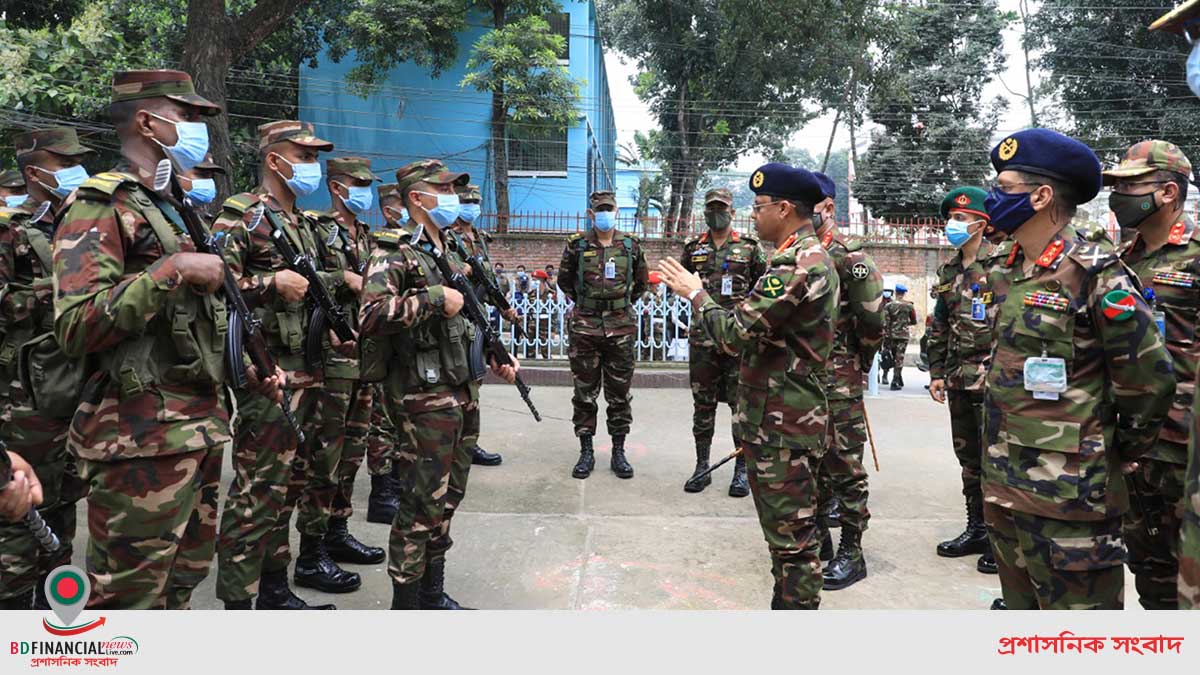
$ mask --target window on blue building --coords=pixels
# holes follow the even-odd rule
[[[570,59],[570,15],[567,13],[551,13],[545,17],[550,27],[551,32],[561,35],[564,39],[564,47],[563,51],[559,56],[559,60],[560,64],[567,65]]]
[[[565,177],[567,173],[567,129],[556,130],[535,124],[519,123],[510,121],[507,126],[508,146],[509,174],[515,176]]]

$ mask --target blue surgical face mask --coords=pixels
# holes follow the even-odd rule
[[[605,232],[612,230],[615,226],[615,211],[599,211],[594,213],[594,226],[598,231]]]
[[[991,224],[996,230],[1010,235],[1037,213],[1031,202],[1031,193],[1020,193],[1010,194],[993,187],[985,200],[985,207],[990,217]]]
[[[1190,53],[1186,63],[1186,76],[1189,87],[1196,96],[1200,97],[1200,40],[1196,40]]]
[[[24,204],[28,198],[27,193],[22,195],[11,195],[5,196],[5,205],[9,208],[17,208]]]
[[[203,161],[208,153],[209,145],[208,129],[204,122],[188,122],[171,120],[151,112],[154,117],[174,125],[176,129],[177,137],[176,144],[168,147],[156,140],[171,156],[183,171],[188,171]]]
[[[390,213],[394,218],[396,223],[405,223],[408,219],[408,215],[405,209],[397,209],[393,207],[384,207],[385,212]]]
[[[445,194],[421,192],[420,194],[436,197],[438,205],[431,210],[427,210],[435,225],[439,228],[446,228],[453,224],[460,214],[460,205],[458,196],[455,194]]]
[[[192,188],[185,192],[185,197],[190,201],[196,204],[207,204],[213,201],[216,197],[217,191],[214,178],[197,178],[191,180]]]
[[[343,185],[348,191],[348,196],[342,201],[351,212],[360,215],[370,210],[374,203],[374,196],[371,186],[347,186]],[[340,182],[335,184],[342,185]]]
[[[481,208],[479,204],[471,203],[460,205],[459,219],[460,218],[468,223],[474,223],[478,218],[481,213]]]
[[[319,188],[323,174],[321,166],[318,162],[304,163],[292,163],[280,155],[276,155],[291,166],[293,174],[292,178],[285,179],[286,184],[296,197],[307,196]]]
[[[970,226],[981,221],[977,220],[971,221],[949,220],[945,227],[945,235],[950,244],[956,248],[963,246],[967,241],[971,239],[972,234],[969,230]]]
[[[39,180],[38,182],[59,197],[64,198],[81,185],[90,177],[87,171],[81,164],[51,172],[39,167],[33,167],[37,170],[54,176],[58,187],[53,187]]]

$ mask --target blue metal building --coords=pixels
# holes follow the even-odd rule
[[[459,60],[434,80],[426,69],[409,63],[399,63],[376,93],[364,99],[348,90],[344,76],[356,64],[352,54],[336,63],[323,55],[315,68],[301,68],[299,102],[301,119],[315,123],[317,134],[336,144],[335,153],[369,156],[377,174],[391,183],[395,169],[411,161],[428,158],[442,159],[453,169],[467,171],[483,191],[483,213],[494,212],[493,177],[491,161],[490,94],[460,87],[473,44],[487,32],[487,18],[481,13],[468,21],[473,26],[459,36]],[[561,61],[575,79],[582,80],[578,122],[555,139],[519,139],[520,127],[509,130],[509,197],[511,213],[578,213],[587,208],[586,197],[592,190],[616,188],[615,154],[616,130],[593,0],[562,0],[562,13],[546,17],[553,29],[567,36],[568,48]],[[306,208],[327,208],[329,196],[319,193],[302,201]]]

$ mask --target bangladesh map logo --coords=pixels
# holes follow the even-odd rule
[[[90,584],[86,574],[78,567],[67,565],[58,567],[47,577],[44,588],[47,599],[57,617],[64,625],[56,625],[43,618],[43,625],[46,631],[54,635],[65,636],[79,635],[104,625],[105,621],[103,617],[77,625],[72,624],[84,608],[90,593]]]

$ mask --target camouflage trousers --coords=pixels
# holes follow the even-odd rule
[[[347,519],[353,515],[352,499],[355,479],[365,457],[370,476],[386,475],[392,470],[391,458],[395,441],[395,433],[383,410],[384,406],[374,384],[362,383],[358,388],[347,418],[346,435],[338,468],[338,486],[333,499],[331,517]]]
[[[982,496],[983,426],[983,391],[947,390],[947,404],[949,411],[954,452],[960,466],[963,496]]]
[[[296,438],[277,404],[259,395],[237,391],[238,415],[234,430],[233,476],[222,512],[218,553],[217,597],[224,601],[245,600],[257,595],[259,580],[267,559],[277,554],[278,544],[270,535],[276,533],[279,516],[285,505],[293,461],[297,451]],[[319,396],[315,387],[291,391],[293,413],[302,426],[312,414]],[[286,555],[287,521],[283,524],[284,550]]]
[[[366,435],[368,431],[373,387],[368,383],[344,378],[329,378],[320,390],[312,421],[308,426],[313,432],[306,443],[307,451],[299,453],[295,460],[289,485],[288,504],[295,503],[297,530],[302,534],[322,536],[326,533],[331,515],[341,487],[343,454],[348,449],[359,465],[365,454]]]
[[[829,409],[835,432],[834,442],[817,466],[818,503],[822,504],[836,496],[842,507],[839,521],[845,526],[865,531],[870,517],[868,506],[868,476],[863,463],[864,447],[867,437],[863,398],[852,399],[829,399]]]
[[[689,378],[694,402],[693,433],[697,448],[710,448],[714,434],[717,409],[720,402],[729,402],[732,414],[736,416],[736,392],[739,368],[739,358],[727,354],[715,347],[693,345],[689,346]],[[732,434],[735,448],[742,445],[735,425]]]
[[[1185,476],[1184,503],[1180,535],[1178,588],[1179,609],[1200,610],[1200,454],[1197,450],[1200,445],[1200,439],[1193,437]]]
[[[900,377],[905,363],[905,357],[909,338],[890,338],[888,341],[892,351],[894,367],[894,375]]]
[[[223,449],[219,446],[180,454],[100,462],[78,459],[81,477],[90,484],[87,513],[89,536],[86,565],[91,585],[90,608],[121,609],[188,609],[193,591],[208,574],[216,545],[219,486]]]
[[[607,405],[606,416],[607,427],[610,436],[626,436],[631,428],[632,418],[630,386],[633,379],[636,335],[632,334],[609,337],[583,335],[573,332],[570,337],[569,359],[574,382],[574,394],[572,399],[574,432],[576,436],[592,436],[596,434],[598,406],[596,402],[602,386]]]
[[[816,487],[813,469],[820,461],[820,454],[811,451],[767,447],[747,442],[744,447],[747,458],[747,474],[760,524],[771,555],[774,587],[771,609],[818,609],[822,580],[819,556],[820,544],[816,519]]]
[[[59,538],[62,547],[52,555],[38,544],[24,523],[0,522],[0,600],[26,596],[37,588],[44,577],[56,567],[70,562],[73,550],[72,542],[76,532],[76,502],[87,492],[77,474],[76,461],[65,448],[69,420],[58,420],[38,414],[18,390],[19,382],[10,389],[13,401],[0,434],[10,450],[20,455],[31,464],[43,488],[43,502],[38,512]]]
[[[396,429],[399,436],[408,438],[399,444],[395,457],[402,483],[399,507],[390,532],[388,572],[395,583],[404,584],[419,582],[429,561],[443,560],[454,543],[449,534],[453,516],[464,498],[472,459],[471,446],[464,441],[479,434],[479,412],[477,395],[472,395],[465,405],[439,410],[416,413],[400,411],[388,401],[394,419],[403,420]]]
[[[1152,459],[1143,459],[1137,472],[1126,478],[1135,483],[1142,496],[1141,500],[1132,497],[1135,493],[1131,490],[1131,509],[1124,515],[1122,531],[1128,554],[1128,567],[1134,574],[1140,604],[1146,609],[1177,609],[1179,605],[1178,590],[1179,562],[1179,538],[1184,506],[1183,497],[1185,466]],[[1151,521],[1158,526],[1158,535],[1152,536],[1147,529]]]
[[[1120,535],[1121,523],[1119,518],[1100,521],[1063,521],[1015,511],[992,503],[984,503],[984,515],[997,565],[1005,602],[1009,610],[1029,610],[1123,609],[1124,551]]]

